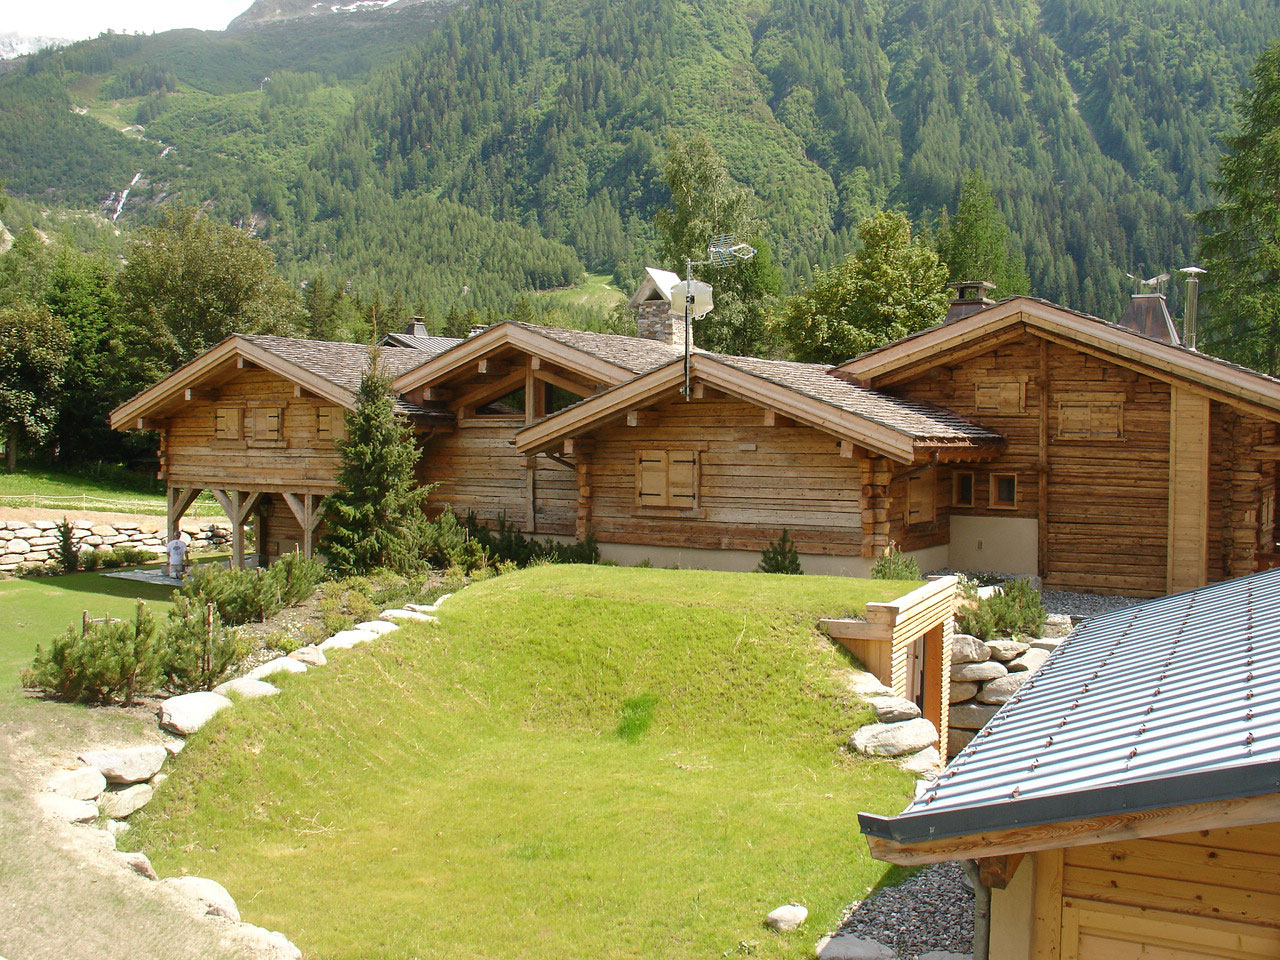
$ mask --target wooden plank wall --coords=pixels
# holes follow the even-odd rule
[[[169,486],[197,486],[205,488],[309,490],[333,490],[340,459],[333,441],[316,438],[316,408],[334,406],[330,402],[310,397],[294,398],[294,384],[265,370],[245,370],[217,388],[216,396],[190,400],[168,420],[163,467]],[[217,440],[214,435],[215,411],[219,406],[277,406],[283,408],[282,429],[283,444],[275,446],[254,446],[250,440]]]
[[[1261,454],[1260,449],[1275,445],[1280,434],[1276,424],[1215,401],[1210,407],[1210,480],[1208,565],[1211,580],[1245,575],[1256,571],[1256,552],[1259,547],[1268,551],[1275,540],[1276,529],[1261,530],[1259,512],[1261,501],[1277,494],[1279,463],[1275,457]]]
[[[265,521],[262,535],[268,560],[273,561],[282,555],[293,552],[296,547],[301,548],[303,536],[302,528],[282,496],[269,494],[261,511]],[[260,552],[262,547],[255,548]],[[321,532],[318,528],[316,536]]]
[[[601,542],[760,551],[786,527],[801,552],[845,556],[860,556],[862,533],[860,502],[862,482],[858,458],[842,458],[836,438],[801,425],[764,426],[762,408],[710,391],[705,399],[675,400],[656,407],[655,426],[611,426],[596,432],[590,468],[591,528]],[[698,508],[693,513],[642,516],[635,502],[635,449],[642,447],[681,449],[695,442],[700,445],[700,492]]]

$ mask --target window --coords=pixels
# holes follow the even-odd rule
[[[952,505],[958,507],[973,507],[975,503],[975,474],[971,471],[957,471],[952,474]]]
[[[215,438],[225,440],[238,440],[242,438],[243,409],[239,407],[218,407],[215,412]]]
[[[1123,400],[1072,400],[1060,402],[1058,406],[1058,426],[1056,440],[1123,440]]]
[[[990,507],[1000,509],[1015,509],[1017,505],[1017,475],[1010,473],[993,473],[990,477]]]
[[[1012,380],[975,384],[975,411],[1005,414],[1025,413],[1025,382]]]
[[[907,525],[933,522],[935,518],[935,496],[936,492],[935,471],[931,468],[908,478],[906,521]]]
[[[342,439],[345,435],[345,422],[343,409],[339,407],[316,407],[316,435],[318,439],[329,440]]]
[[[282,435],[281,431],[282,409],[278,407],[257,407],[252,410],[251,440],[256,443],[280,441]]]
[[[692,450],[645,450],[636,452],[636,503],[643,507],[661,507],[681,509],[694,509],[697,505],[698,471],[698,454]]]
[[[503,396],[476,406],[474,413],[475,417],[489,417],[505,419],[523,419],[525,412],[525,391],[522,387]]]

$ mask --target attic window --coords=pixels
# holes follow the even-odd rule
[[[975,410],[980,413],[1016,414],[1025,412],[1025,382],[1010,380],[975,384]]]
[[[1090,400],[1084,401],[1072,400],[1059,402],[1057,440],[1123,440],[1123,400]]]
[[[908,478],[906,521],[907,525],[933,522],[935,518],[936,475],[934,469],[929,469],[924,472]]]
[[[636,503],[642,507],[662,507],[689,510],[697,507],[698,470],[698,453],[692,450],[636,450]]]
[[[323,440],[337,440],[345,437],[345,420],[342,408],[330,406],[316,407],[316,438]]]
[[[525,391],[523,387],[501,397],[490,401],[475,409],[475,416],[480,417],[490,417],[508,419],[523,418],[525,409]]]
[[[251,429],[251,440],[255,443],[273,443],[281,441],[282,435],[282,407],[257,407],[252,410]]]
[[[215,438],[222,440],[238,440],[242,438],[243,409],[239,407],[218,407],[215,412]]]

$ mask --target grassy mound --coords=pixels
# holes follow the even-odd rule
[[[477,584],[445,603],[439,627],[416,625],[345,655],[338,667],[282,679],[284,694],[222,714],[177,759],[172,776],[126,840],[149,852],[162,875],[186,871],[222,881],[251,922],[287,932],[309,957],[705,958],[722,955],[804,957],[846,903],[880,880],[886,868],[870,860],[856,831],[856,811],[896,812],[909,795],[912,780],[887,763],[847,758],[837,748],[864,716],[841,695],[836,675],[849,662],[814,630],[817,616],[846,615],[914,585],[841,579],[586,567],[544,567]],[[801,933],[778,936],[760,926],[766,911],[793,898],[811,908],[811,919]]]

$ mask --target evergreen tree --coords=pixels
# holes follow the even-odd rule
[[[1206,302],[1211,311],[1205,325],[1204,346],[1222,356],[1270,374],[1280,374],[1280,43],[1275,43],[1258,60],[1252,73],[1254,86],[1244,94],[1238,106],[1238,125],[1226,142],[1215,187],[1220,199],[1217,205],[1200,213],[1197,219],[1209,231],[1201,243],[1207,275]]]
[[[37,444],[45,440],[54,424],[59,410],[71,338],[64,324],[52,316],[46,308],[21,304],[0,309],[0,421],[6,453],[6,467],[11,473],[15,468],[19,443]]]
[[[821,363],[837,363],[940,322],[947,308],[946,269],[934,251],[919,238],[912,238],[910,221],[900,212],[883,212],[862,222],[857,231],[863,247],[834,269],[820,274],[811,288],[789,299],[777,324],[779,336],[789,344],[797,360]]]
[[[1030,287],[1023,260],[1012,244],[1008,229],[985,178],[976,169],[966,178],[954,216],[944,217],[938,232],[937,251],[947,267],[950,281],[987,281],[995,284],[994,297],[998,298],[1029,293]]]
[[[359,575],[383,567],[407,573],[419,562],[426,530],[424,507],[430,488],[419,486],[415,474],[418,452],[411,429],[395,412],[390,378],[379,370],[379,351],[373,347],[357,393],[355,410],[346,415],[347,438],[336,443],[343,462],[337,478],[341,489],[325,499],[323,507],[327,529],[321,545],[330,570],[342,575]]]

